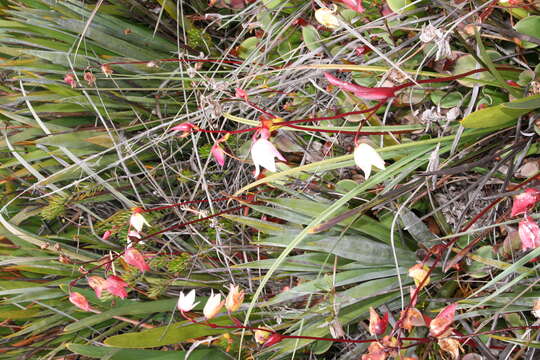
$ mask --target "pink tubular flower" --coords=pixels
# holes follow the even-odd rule
[[[284,337],[284,336],[278,333],[272,333],[268,338],[263,344],[262,346],[265,347],[269,347],[273,345],[282,341]]]
[[[109,275],[111,276],[108,276],[105,282],[106,289],[112,294],[121,298],[124,299],[127,297],[127,292],[125,288],[129,285],[120,277],[113,275]]]
[[[360,13],[363,13],[365,10],[362,5],[362,0],[343,0],[339,1],[341,2],[349,8]]]
[[[123,257],[125,262],[128,264],[133,266],[137,268],[142,272],[144,272],[150,270],[150,268],[146,262],[142,254],[136,249],[132,247],[129,247],[125,252]]]
[[[248,100],[248,96],[245,90],[244,90],[240,88],[236,88],[235,91],[235,96],[243,99],[247,101]]]
[[[453,303],[444,308],[431,322],[429,326],[430,328],[430,335],[437,337],[441,335],[446,332],[446,330],[450,327],[454,320],[457,304],[458,303]]]
[[[107,231],[106,230],[102,236],[103,241],[104,240],[108,240],[112,234],[112,231],[108,230]]]
[[[72,73],[67,73],[64,77],[63,81],[69,85],[73,88],[77,87],[76,86],[76,82],[75,75]]]
[[[391,87],[378,87],[372,88],[361,86],[344,81],[337,78],[329,73],[324,73],[325,77],[332,85],[336,86],[342,90],[351,92],[358,97],[363,99],[370,100],[386,100],[395,96],[395,88]]]
[[[77,292],[71,292],[69,296],[69,301],[77,307],[85,311],[90,311],[91,309],[89,304],[86,298],[81,294]]]
[[[96,79],[95,75],[91,72],[89,71],[85,71],[84,74],[84,80],[87,81],[87,82],[89,86],[93,86],[95,83]]]
[[[101,298],[102,292],[107,288],[106,281],[106,280],[101,277],[97,276],[91,276],[87,278],[88,282],[88,285],[93,289],[95,293],[98,298]]]
[[[101,66],[101,70],[106,77],[110,77],[113,73],[113,71],[109,65],[108,64],[104,64],[102,65]]]
[[[211,153],[214,158],[219,165],[223,167],[225,162],[225,153],[224,151],[219,144],[219,142],[217,142],[212,146],[211,151]]]
[[[188,122],[184,122],[175,126],[170,129],[172,131],[179,131],[183,133],[179,136],[183,138],[187,136],[194,130],[198,130],[199,128],[195,125],[192,124]]]
[[[252,145],[251,150],[251,154],[252,160],[256,168],[255,177],[257,177],[260,173],[260,166],[272,172],[276,172],[275,157],[282,161],[286,161],[285,159],[268,139],[270,135],[269,130],[263,128],[260,132],[260,138],[255,141]]]
[[[540,191],[534,188],[528,188],[522,193],[515,196],[511,212],[511,217],[525,213],[529,210],[540,200]]]
[[[533,249],[540,247],[540,228],[532,218],[527,215],[519,224],[518,230],[519,236],[521,240],[522,250]]]

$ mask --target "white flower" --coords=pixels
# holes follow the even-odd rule
[[[199,302],[195,303],[195,290],[193,289],[186,295],[185,296],[183,292],[180,292],[180,295],[178,300],[177,307],[181,312],[188,312],[192,310]]]
[[[452,107],[446,114],[446,118],[447,116],[448,121],[453,121],[455,120],[460,116],[461,112],[460,108],[458,107]]]
[[[436,57],[436,61],[446,58],[451,54],[451,50],[449,42],[447,38],[441,30],[436,28],[432,24],[428,24],[422,28],[419,38],[424,43],[434,42],[437,48]]]
[[[150,224],[149,224],[141,213],[142,209],[136,207],[133,211],[129,221],[131,226],[138,232],[142,232],[141,231],[144,225],[150,226]]]
[[[324,8],[320,8],[315,11],[315,19],[322,25],[330,29],[334,29],[338,28],[340,24],[338,19],[335,15],[334,11],[330,10],[329,8],[323,7]]]
[[[384,161],[378,153],[369,145],[365,143],[360,143],[354,150],[354,160],[356,165],[364,172],[366,181],[370,177],[372,165],[379,169],[384,170],[385,168]]]
[[[442,31],[436,28],[431,24],[427,24],[429,25],[423,27],[420,34],[419,38],[422,42],[427,43],[439,39],[443,37],[443,35]]]
[[[212,290],[211,295],[208,300],[203,310],[203,313],[206,318],[206,319],[210,319],[217,315],[223,306],[225,301],[221,301],[221,294],[214,294]]]
[[[278,158],[279,160],[286,161],[285,159],[279,152],[272,143],[263,136],[254,142],[251,148],[251,155],[253,163],[256,167],[255,176],[256,177],[260,174],[260,170],[259,166],[261,166],[269,171],[276,172],[275,158]]]

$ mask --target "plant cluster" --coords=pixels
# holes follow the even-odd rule
[[[378,360],[395,359],[534,359],[539,353],[540,290],[537,277],[540,254],[538,203],[540,199],[540,122],[539,7],[532,1],[456,1],[451,3],[401,0],[359,0],[313,1],[290,0],[100,1],[0,0],[1,125],[0,196],[0,317],[3,342],[0,359],[144,359],[313,358]]]

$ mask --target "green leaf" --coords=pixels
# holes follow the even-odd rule
[[[307,25],[309,26],[304,26],[302,29],[302,34],[304,42],[307,48],[311,51],[315,51],[321,46],[321,42],[320,37],[315,27],[311,25]]]
[[[389,8],[394,12],[399,13],[403,13],[414,9],[417,7],[414,5],[408,5],[413,1],[407,0],[387,0],[386,2]]]
[[[540,99],[540,95],[535,95],[527,98],[520,99],[490,107],[478,110],[470,114],[461,121],[461,125],[467,128],[472,128],[476,129],[481,128],[497,127],[505,125],[509,125],[515,121],[519,117],[532,111],[531,106],[535,106]]]
[[[56,146],[64,146],[70,148],[84,148],[93,147],[94,145],[98,145],[102,147],[108,148],[113,146],[113,142],[108,133],[97,131],[79,131],[63,134],[53,134],[42,138],[36,141],[36,143],[40,144]]]
[[[540,16],[534,15],[523,18],[514,25],[514,29],[520,33],[536,38],[540,40]],[[524,41],[522,46],[527,49],[534,48],[538,46],[538,44],[526,41]]]
[[[78,331],[90,326],[94,325],[112,318],[114,316],[119,316],[145,314],[146,315],[154,313],[168,312],[173,310],[177,301],[176,299],[171,299],[167,300],[163,300],[140,303],[133,303],[123,306],[118,306],[98,314],[88,316],[78,321],[68,325],[64,329],[64,333],[70,333]]]
[[[469,71],[482,68],[482,66],[471,54],[467,54],[458,58],[453,69],[452,74],[455,75],[461,74]],[[476,85],[496,84],[496,80],[488,71],[472,75],[471,75],[464,79],[458,79],[457,81],[461,84],[468,87],[472,87]],[[492,50],[488,50],[487,55],[493,60],[499,58],[501,55],[497,52]],[[470,80],[471,79],[478,79],[478,81]]]
[[[355,260],[359,265],[368,266],[376,266],[393,264],[393,251],[391,246],[368,238],[361,235],[347,235],[343,236],[337,235],[324,234],[322,235],[307,235],[295,247],[299,249],[317,251],[329,253],[348,259]],[[269,237],[258,243],[269,246],[286,247],[298,236],[297,231],[290,233],[284,233],[279,236]],[[397,248],[395,250],[398,258],[403,265],[414,264],[415,260],[414,252]]]
[[[540,95],[534,95],[528,97],[510,102],[503,104],[506,108],[512,109],[533,110],[540,108]]]
[[[183,359],[187,356],[187,351],[170,351],[148,350],[139,350],[105,347],[101,347],[90,345],[86,345],[69,343],[65,346],[74,353],[92,358],[115,360],[176,360]],[[192,351],[189,355],[189,360],[224,359],[229,359],[229,357],[220,350],[211,348],[210,349],[204,348]]]
[[[193,324],[187,321],[182,321],[165,326],[139,332],[135,332],[112,336],[105,340],[105,345],[122,348],[149,348],[163,346],[183,342],[190,339],[211,335],[219,335],[230,331],[230,329],[225,329],[213,328],[198,324]],[[233,325],[232,321],[226,317],[223,317],[213,320],[213,323],[220,325]]]
[[[264,233],[271,234],[279,234],[285,232],[291,231],[293,228],[289,226],[286,226],[279,224],[250,217],[232,215],[228,214],[225,214],[221,216],[233,221],[252,227]]]
[[[393,284],[396,280],[396,269],[389,269],[385,270],[378,268],[380,269],[364,269],[345,271],[336,274],[331,285],[338,287],[352,284],[360,282],[365,282],[370,280],[383,278],[392,277],[392,281],[390,281],[384,285]],[[288,290],[278,294],[263,305],[272,305],[287,301],[291,301],[300,297],[320,292],[324,287],[326,283],[325,276],[314,280],[305,282]],[[370,294],[365,291],[365,287],[364,285],[362,296],[369,296]],[[402,274],[408,271],[405,269],[401,268],[400,273]],[[342,293],[343,296],[350,296],[349,294]],[[347,290],[352,292],[352,289]]]

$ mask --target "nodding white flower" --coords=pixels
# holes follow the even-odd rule
[[[369,177],[371,172],[372,165],[381,170],[385,169],[384,161],[374,148],[366,143],[361,143],[354,149],[354,153],[353,153],[355,164],[364,172],[366,181]]]
[[[256,178],[260,173],[260,166],[272,172],[276,172],[275,157],[282,161],[287,161],[279,152],[272,143],[268,140],[270,133],[267,129],[263,129],[260,134],[260,138],[255,141],[252,145],[251,150],[251,155],[253,163],[256,167],[255,176]]]
[[[323,7],[316,10],[314,16],[315,14],[315,19],[322,25],[330,29],[334,29],[338,28],[340,24],[338,19],[335,14],[335,11],[325,7]]]
[[[421,30],[421,32],[419,38],[422,42],[427,43],[438,40],[444,36],[443,32],[435,27],[431,24],[426,25]]]
[[[142,209],[140,208],[134,208],[132,212],[132,214],[129,221],[131,226],[138,232],[142,232],[141,231],[144,225],[150,226],[150,225],[146,220],[142,214]]]
[[[436,57],[436,61],[446,58],[451,54],[451,50],[448,39],[442,31],[436,28],[431,24],[423,27],[419,38],[423,43],[435,42],[437,49]]]
[[[193,289],[186,295],[185,296],[183,292],[180,292],[179,299],[178,298],[177,308],[182,312],[188,312],[192,310],[199,302],[195,303],[195,298],[196,294],[194,289]]]
[[[214,317],[219,313],[225,302],[226,301],[221,301],[221,294],[214,294],[212,290],[211,295],[208,300],[203,310],[203,313],[206,318],[206,319],[210,319]]]
[[[239,285],[235,286],[231,284],[230,287],[230,291],[227,297],[226,296],[225,305],[226,307],[229,312],[233,312],[237,310],[242,305],[244,298],[245,294],[243,290],[241,292]]]

